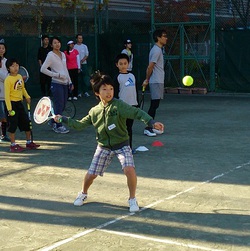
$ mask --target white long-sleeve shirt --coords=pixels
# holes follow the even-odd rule
[[[44,62],[41,67],[40,71],[45,74],[51,77],[52,77],[52,82],[61,84],[66,85],[70,84],[73,82],[71,80],[67,69],[66,60],[65,54],[63,52],[59,52],[61,53],[61,58],[56,54],[52,51],[50,52],[49,52]],[[51,70],[47,69],[50,68]]]
[[[80,61],[84,59],[82,58],[88,57],[89,55],[89,51],[87,45],[83,44],[76,44],[74,45],[74,49],[76,49],[79,53]],[[87,60],[86,60],[81,63],[82,64],[87,64]]]
[[[8,70],[6,69],[6,65],[5,65],[7,60],[8,59],[4,58],[2,60],[2,67],[0,69],[0,100],[3,101],[4,99],[4,81],[5,79],[8,75]]]

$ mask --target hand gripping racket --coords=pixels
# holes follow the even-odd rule
[[[22,66],[20,66],[19,69],[18,73],[22,76],[25,83],[27,82],[29,78],[29,74],[26,68]]]
[[[37,124],[41,124],[44,123],[53,118],[55,118],[55,115],[51,100],[47,97],[44,97],[40,99],[36,106],[33,116],[34,120]]]
[[[139,107],[143,110],[144,104],[144,96],[146,87],[144,86],[143,85],[142,90],[141,99],[139,103]]]

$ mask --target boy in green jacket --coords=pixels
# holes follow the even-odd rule
[[[90,109],[88,115],[79,120],[74,120],[57,114],[55,120],[60,121],[61,119],[70,127],[80,130],[85,128],[90,125],[94,125],[96,132],[96,136],[98,144],[90,166],[87,173],[84,178],[83,182],[82,191],[78,193],[78,195],[74,202],[74,206],[82,206],[87,198],[88,189],[98,175],[103,176],[104,172],[110,164],[113,157],[117,156],[121,164],[123,171],[127,178],[127,182],[129,191],[129,212],[136,212],[140,210],[135,196],[137,183],[137,179],[132,151],[129,145],[129,138],[126,126],[126,118],[141,120],[148,126],[160,130],[164,130],[164,125],[159,122],[155,122],[147,113],[140,109],[129,105],[122,101],[114,98],[114,85],[112,79],[106,75],[101,75],[98,71],[91,81],[94,93],[100,101],[98,105]]]

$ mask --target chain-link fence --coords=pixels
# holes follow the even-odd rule
[[[202,1],[184,0],[180,1],[172,0],[142,0],[138,1],[114,0],[73,1],[59,0],[31,1],[23,0],[19,1],[14,0],[10,1],[1,1],[0,8],[0,31],[1,37],[5,39],[8,47],[8,56],[18,56],[23,64],[30,70],[30,82],[38,83],[39,71],[36,58],[37,51],[40,45],[40,34],[56,35],[62,37],[62,50],[66,49],[66,42],[70,39],[74,39],[76,33],[84,34],[84,41],[89,47],[90,55],[88,64],[90,73],[97,69],[104,71],[111,75],[115,74],[117,70],[114,64],[114,58],[124,47],[123,41],[129,38],[133,41],[134,65],[134,71],[139,85],[143,81],[148,61],[148,55],[152,42],[151,34],[154,28],[166,28],[168,37],[168,43],[165,50],[165,56],[166,86],[181,86],[181,76],[189,74],[195,77],[194,87],[205,87],[209,89],[211,74],[211,54],[215,54],[216,73],[219,73],[221,49],[219,35],[226,30],[237,29],[246,29],[249,25],[249,0],[245,1],[223,0]],[[215,34],[215,46],[211,48],[212,34]],[[35,83],[34,92],[38,92],[39,88]],[[215,7],[212,11],[211,2],[215,2]],[[213,30],[213,15],[215,21]]]

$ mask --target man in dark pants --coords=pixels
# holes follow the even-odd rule
[[[144,88],[149,84],[150,89],[151,99],[150,107],[148,113],[154,120],[158,106],[159,108],[160,101],[163,97],[164,93],[164,80],[165,74],[164,69],[163,48],[167,42],[167,35],[165,30],[155,30],[153,34],[153,38],[155,42],[155,44],[150,51],[149,56],[149,64],[146,71],[146,78],[143,83]],[[146,127],[144,131],[144,134],[151,137],[157,134],[161,134],[164,132],[152,128]]]
[[[37,55],[39,66],[41,67],[47,56],[48,52],[49,52],[52,50],[50,45],[49,44],[49,38],[47,35],[43,35],[41,39],[42,39],[42,45],[38,50],[38,57]],[[52,78],[40,72],[40,81],[42,96],[50,96],[51,79]]]

